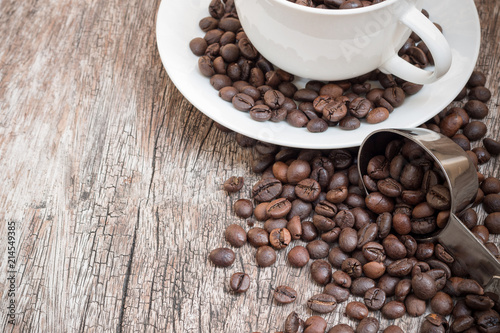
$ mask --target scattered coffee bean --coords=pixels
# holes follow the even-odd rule
[[[217,248],[219,249],[215,249],[210,252],[209,258],[215,266],[222,267],[227,267],[232,265],[235,259],[235,254],[231,249],[227,248]]]
[[[274,299],[279,303],[283,304],[287,304],[291,303],[295,301],[297,297],[297,292],[292,288],[288,286],[278,286],[274,291]]]
[[[234,273],[231,277],[230,281],[230,285],[231,289],[237,293],[243,293],[247,291],[250,285],[250,279],[249,275],[241,272],[237,272],[239,273]]]

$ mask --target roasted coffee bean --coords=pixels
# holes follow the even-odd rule
[[[465,298],[465,302],[467,306],[471,309],[475,311],[485,311],[491,309],[495,304],[492,299],[487,296],[481,295],[467,295]]]
[[[256,261],[258,266],[263,267],[268,267],[272,265],[276,262],[276,254],[275,250],[271,247],[266,245],[262,246],[261,246],[257,249],[256,256]]]
[[[336,216],[338,211],[336,205],[326,200],[322,200],[316,204],[315,211],[318,214],[325,217],[331,218]]]
[[[435,247],[435,255],[437,259],[448,264],[450,264],[454,262],[454,258],[444,249],[442,245],[438,244]]]
[[[452,311],[454,306],[452,298],[447,294],[441,291],[436,293],[436,295],[432,298],[430,302],[431,310],[435,313],[445,316],[449,315]]]
[[[270,232],[269,237],[269,241],[272,246],[276,249],[282,249],[286,247],[287,247],[291,240],[291,236],[289,231],[285,228],[281,228],[279,229],[275,229]]]
[[[361,320],[367,317],[369,312],[368,309],[365,304],[362,303],[357,301],[353,301],[349,303],[348,303],[345,310],[346,315],[352,319]]]
[[[385,251],[384,247],[379,243],[375,242],[367,242],[362,248],[363,256],[369,261],[373,261],[382,262],[386,259]]]
[[[242,147],[252,147],[256,145],[257,140],[253,139],[254,138],[247,137],[239,133],[237,133],[235,137],[237,143]]]
[[[392,276],[399,277],[403,277],[408,275],[411,273],[413,266],[413,261],[407,258],[402,258],[404,259],[397,260],[390,264],[387,268],[387,273]]]
[[[465,315],[456,317],[455,318],[451,326],[452,331],[455,332],[464,332],[466,331],[474,325],[474,319],[472,316],[468,315]]]
[[[200,56],[203,56],[208,46],[207,42],[204,38],[196,37],[190,41],[189,46],[194,55]]]
[[[385,333],[404,333],[402,329],[399,327],[395,325],[390,325],[382,332]]]
[[[235,254],[231,249],[227,248],[219,248],[212,250],[209,255],[209,258],[215,266],[222,267],[228,267],[232,265],[235,259]]]
[[[405,303],[406,310],[409,315],[414,317],[418,317],[424,314],[426,310],[426,302],[417,297],[413,294],[409,294],[405,299],[404,303]]]
[[[304,322],[298,315],[294,310],[293,312],[292,312],[288,315],[284,325],[285,331],[285,333],[296,333],[303,332],[305,324]]]
[[[485,226],[491,234],[499,234],[500,232],[500,212],[494,212],[492,213],[491,213],[485,218],[484,223]]]
[[[307,89],[303,88],[305,89],[298,89],[295,93],[293,97],[293,99],[299,102],[303,102],[307,101],[308,102],[312,102],[319,96],[318,92],[315,91],[311,89]]]
[[[268,168],[268,167],[272,165],[274,161],[274,156],[271,154],[268,154],[264,155],[256,155],[253,159],[251,164],[252,170],[253,172],[258,173],[264,173]],[[273,178],[271,172],[271,170],[269,170],[267,175],[263,175],[262,179],[267,178]]]
[[[233,176],[231,177],[225,181],[223,186],[224,190],[230,193],[238,192],[242,188],[244,184],[244,180],[243,177],[237,177]]]
[[[483,140],[483,144],[486,149],[492,156],[496,156],[500,154],[500,143],[497,141],[490,138],[486,138]]]
[[[306,247],[309,253],[311,259],[322,259],[327,257],[329,253],[329,244],[324,241],[320,239],[317,239],[307,244]]]
[[[477,71],[473,71],[467,83],[468,86],[471,87],[484,86],[486,83],[486,76],[481,72]]]
[[[294,217],[299,215],[300,219],[305,219],[310,214],[312,210],[312,206],[311,203],[305,202],[299,199],[296,199],[291,202],[292,203],[292,207],[288,215],[287,216],[288,219],[292,219]]]
[[[323,293],[328,294],[334,296],[337,301],[337,303],[341,303],[347,300],[348,299],[350,294],[349,289],[340,286],[335,283],[330,283],[325,286]]]
[[[295,216],[289,220],[287,224],[286,228],[290,231],[291,237],[294,240],[300,239],[302,235],[302,225],[299,216]]]
[[[436,295],[437,291],[436,284],[433,278],[429,275],[425,273],[421,273],[419,274],[415,274],[412,278],[412,288],[415,295],[422,300],[426,300],[430,299]]]
[[[289,183],[292,184],[296,184],[305,179],[310,175],[311,170],[310,166],[308,162],[303,160],[294,160],[289,166],[287,170],[287,178]]]
[[[288,214],[291,209],[292,205],[291,204],[287,199],[283,198],[279,198],[272,201],[267,205],[266,214],[268,216],[275,219],[279,219],[284,217]]]
[[[348,194],[348,190],[346,186],[340,186],[340,187],[332,189],[327,193],[326,198],[328,201],[332,203],[337,204],[344,202],[347,198]]]
[[[477,156],[478,162],[479,164],[483,164],[488,162],[491,158],[491,156],[487,150],[483,147],[476,147],[472,149],[472,152]]]
[[[320,118],[315,118],[317,119],[312,119],[308,122],[306,126],[309,132],[315,133],[319,133],[324,132],[328,129],[328,125],[326,121]],[[351,126],[352,127],[356,126],[354,124],[352,125],[347,125],[347,127]]]
[[[271,109],[266,105],[254,105],[249,111],[250,116],[253,120],[261,122],[263,122],[271,119],[272,114]]]
[[[355,250],[357,246],[358,239],[357,238],[357,233],[355,229],[351,228],[344,228],[341,232],[339,238],[339,246],[342,251],[347,252],[351,252]]]
[[[318,230],[317,229],[313,223],[309,221],[306,221],[302,223],[302,234],[301,239],[307,242],[313,241],[313,240],[317,238],[318,234]]]
[[[307,319],[306,320],[304,326],[305,328],[303,332],[306,333],[324,333],[327,327],[327,322],[322,317],[318,316],[312,316]]]
[[[341,228],[342,230],[348,228],[353,228],[355,223],[355,218],[353,213],[349,210],[342,210],[337,213],[334,219],[335,225]]]
[[[232,87],[224,87],[219,90],[219,97],[226,101],[231,102],[233,98],[238,92],[238,91],[236,88]]]
[[[373,261],[367,263],[363,265],[363,271],[365,275],[366,276],[373,279],[377,279],[382,276],[385,272],[386,268],[384,264],[380,262]]]
[[[341,268],[342,263],[347,259],[349,258],[349,255],[344,252],[338,247],[335,247],[331,248],[329,253],[328,260],[332,265],[334,267],[338,269]]]
[[[483,102],[487,102],[491,97],[491,92],[486,87],[482,86],[476,86],[478,87],[473,87],[469,92],[469,99],[472,100],[479,100]]]
[[[323,232],[326,232],[332,230],[336,226],[335,222],[331,219],[322,215],[315,214],[313,217],[313,222],[317,229]]]
[[[395,294],[396,300],[400,301],[404,301],[410,292],[411,290],[411,280],[409,279],[401,279],[397,284],[395,290]],[[408,308],[408,304],[406,304],[407,309]]]
[[[469,100],[463,107],[467,112],[471,118],[477,119],[481,119],[485,118],[488,114],[488,107],[482,101],[476,100]]]
[[[483,206],[486,212],[489,214],[497,212],[500,212],[500,194],[494,193],[485,196],[483,200]]]
[[[234,204],[234,211],[236,215],[243,218],[247,218],[253,215],[253,205],[251,201],[246,199],[238,199]]]
[[[261,246],[268,245],[269,243],[269,234],[265,229],[258,227],[254,227],[247,232],[247,239],[250,244],[255,247],[259,247]]]
[[[400,280],[400,278],[391,276],[387,274],[384,274],[379,280],[377,284],[377,287],[381,289],[385,292],[387,297],[391,297],[395,295],[395,291],[396,287]]]
[[[327,332],[330,333],[355,333],[354,329],[350,326],[346,324],[338,324],[334,326]]]
[[[247,291],[250,285],[250,279],[249,275],[242,272],[237,272],[239,273],[234,273],[231,277],[230,282],[230,286],[233,291],[237,293],[243,293]]]
[[[390,301],[383,306],[381,310],[383,316],[389,319],[395,319],[400,318],[405,314],[406,310],[404,303],[396,301]]]
[[[225,238],[228,243],[235,247],[240,247],[244,245],[246,243],[247,239],[247,235],[244,229],[240,226],[236,224],[231,224],[226,228],[225,233]]]
[[[487,177],[481,184],[481,189],[484,193],[485,195],[492,194],[496,194],[500,193],[500,180],[496,178],[492,177]]]
[[[297,297],[297,292],[292,288],[288,286],[282,285],[283,286],[278,286],[274,291],[274,292],[273,296],[276,302],[282,304],[287,304],[291,303],[295,301]]]
[[[319,196],[321,192],[321,187],[318,182],[309,178],[307,178],[302,180],[297,184],[295,188],[295,192],[296,196],[304,201],[309,202],[315,201]]]
[[[394,107],[398,107],[402,105],[405,99],[405,94],[404,90],[399,87],[392,87],[386,89],[383,95],[383,99],[384,98]],[[419,50],[418,49],[413,47],[414,48],[410,48],[410,50],[415,49]],[[425,55],[423,55],[423,58],[425,58]]]
[[[374,333],[378,332],[379,328],[379,320],[374,317],[367,317],[363,319],[362,319],[360,323],[358,325],[356,329],[356,333]]]
[[[269,220],[268,218],[264,224],[264,229],[269,233],[271,233],[272,230],[277,229],[286,228],[288,222],[286,219],[282,218],[278,219],[270,218]]]
[[[380,106],[371,110],[367,115],[365,119],[366,119],[367,123],[372,124],[376,124],[386,120],[389,116],[389,110],[385,107],[380,107]]]
[[[312,279],[317,283],[321,285],[325,285],[329,283],[330,283],[332,276],[332,267],[327,261],[319,259],[321,260],[317,260],[312,263],[310,268],[311,274]]]
[[[359,229],[358,234],[358,240],[357,247],[358,249],[362,248],[368,243],[370,243],[374,241],[378,236],[379,228],[378,230],[378,225],[375,223],[369,223]]]
[[[337,306],[337,302],[335,298],[333,296],[326,294],[317,294],[313,296],[307,301],[307,306],[312,310],[319,313],[329,313],[335,310]]]
[[[442,185],[434,185],[428,190],[426,197],[427,202],[432,208],[440,210],[446,210],[450,208],[451,198],[450,192],[448,188]]]
[[[393,198],[397,197],[401,195],[403,191],[403,189],[402,185],[398,182],[391,178],[388,178],[380,180],[377,183],[377,187],[380,192],[385,195]]]
[[[417,247],[417,251],[416,251],[415,255],[418,260],[426,260],[432,257],[434,253],[434,244],[429,242],[430,243],[419,243]]]
[[[428,316],[427,314],[425,321],[423,321],[420,328],[420,332],[425,333],[445,333],[448,327],[448,324],[446,320],[443,316],[436,314],[429,314]]]
[[[392,198],[386,196],[379,192],[371,192],[365,199],[366,207],[376,214],[380,214],[393,211],[395,206],[394,201]]]
[[[483,331],[486,332],[494,332],[499,330],[499,326],[500,318],[499,314],[494,310],[489,310],[485,311],[481,311],[474,313],[474,317],[476,321],[477,326]]]
[[[218,26],[219,21],[216,18],[212,17],[205,17],[199,21],[199,27],[200,27],[202,31],[206,32],[213,29],[217,28]]]
[[[260,202],[272,201],[274,199],[280,194],[282,190],[282,186],[281,182],[277,179],[273,178],[266,178],[268,179],[263,179],[255,184],[252,189],[252,197],[256,200]]]
[[[485,135],[487,131],[487,127],[486,126],[483,122],[477,121],[473,121],[468,124],[467,124],[463,130],[463,134],[471,141],[476,141],[482,139]]]
[[[292,248],[287,255],[288,261],[293,267],[297,267],[298,268],[303,267],[309,262],[310,256],[308,250],[304,247],[299,245]]]
[[[353,295],[363,297],[369,289],[374,288],[376,285],[374,280],[366,277],[360,277],[358,278],[357,278],[352,281],[350,290]]]
[[[352,281],[350,276],[346,273],[340,270],[336,270],[332,275],[332,279],[335,284],[342,287],[346,288],[350,288]]]
[[[347,115],[348,110],[346,105],[342,98],[341,97],[339,98],[335,98],[335,99],[324,106],[322,112],[324,119],[331,122],[337,122],[339,121]]]
[[[396,260],[404,258],[407,254],[406,248],[402,242],[395,236],[391,234],[389,235],[383,239],[382,243],[386,254],[389,258]]]
[[[409,234],[411,231],[411,220],[409,216],[408,215],[399,213],[400,214],[396,214],[393,216],[392,225],[394,229],[398,234],[403,235]]]
[[[373,310],[380,310],[383,306],[384,305],[386,300],[386,296],[385,292],[381,289],[376,287],[372,288],[371,288],[365,292],[364,298],[364,302],[368,308],[368,309]]]

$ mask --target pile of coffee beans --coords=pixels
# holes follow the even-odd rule
[[[294,3],[301,5],[309,7],[327,9],[351,9],[364,7],[380,3],[385,0],[286,0]]]
[[[311,281],[324,287],[323,292],[312,296],[307,302],[307,307],[317,314],[304,320],[294,311],[284,321],[284,332],[324,333],[329,325],[321,315],[335,311],[339,303],[347,302],[345,315],[358,322],[356,332],[404,332],[394,325],[381,329],[378,319],[369,314],[378,310],[386,319],[396,319],[405,316],[422,316],[429,307],[432,313],[426,316],[419,332],[500,332],[500,303],[497,295],[486,293],[480,285],[469,277],[467,271],[439,244],[422,241],[414,236],[432,232],[435,228],[444,226],[449,205],[449,192],[441,172],[424,152],[409,141],[397,140],[387,144],[385,155],[375,156],[368,165],[364,179],[371,193],[366,196],[356,164],[357,149],[339,149],[327,151],[293,149],[269,144],[236,134],[236,141],[243,147],[253,147],[256,154],[252,164],[252,171],[262,174],[261,179],[251,187],[251,199],[239,199],[234,204],[235,214],[244,218],[253,217],[247,221],[248,230],[237,224],[228,225],[224,238],[234,248],[240,248],[247,243],[256,248],[255,261],[259,267],[273,266],[277,259],[276,252],[291,247],[286,257],[291,267],[304,267],[309,264]],[[484,86],[487,78],[480,72],[474,72],[468,83],[451,106],[422,126],[450,137],[464,149],[477,167],[500,153],[500,142],[484,137],[486,133],[482,120],[488,113],[489,92]],[[480,186],[476,198],[476,205],[482,204],[488,215],[482,225],[474,208],[469,208],[460,214],[461,220],[498,259],[499,251],[488,235],[500,233],[500,180],[485,176],[478,171]],[[208,257],[215,266],[230,267],[235,259],[234,250],[224,247],[212,251]],[[273,299],[280,304],[294,303],[299,293],[290,286],[280,285],[273,290]],[[250,277],[243,272],[235,272],[228,283],[236,294],[249,290]],[[243,177],[231,177],[222,186],[229,194],[243,189]],[[331,325],[328,333],[356,331],[348,324]],[[470,143],[483,139],[482,145]]]
[[[403,104],[406,96],[415,94],[421,90],[422,86],[382,73],[378,70],[353,79],[335,82],[310,81],[301,89],[294,82],[294,76],[274,66],[257,51],[243,31],[235,9],[234,0],[211,0],[209,7],[210,16],[200,19],[199,26],[206,35],[191,40],[189,44],[191,51],[199,57],[198,67],[202,75],[210,78],[210,84],[216,89],[223,100],[231,102],[235,109],[248,113],[253,120],[261,122],[268,121],[276,122],[285,121],[293,127],[305,127],[311,133],[325,132],[329,127],[338,127],[344,130],[354,130],[360,127],[363,121],[370,124],[378,123],[387,119],[392,111]],[[400,50],[399,56],[421,69],[433,63],[433,59],[426,46],[414,32]],[[346,4],[360,3],[366,5],[372,1],[349,1],[341,2]],[[340,2],[324,0],[324,5],[331,4],[334,8]],[[422,11],[427,16],[428,12]]]
[[[390,141],[385,150],[385,155],[377,155],[369,160],[366,171],[363,177],[364,184],[370,193],[365,199],[366,207],[377,214],[392,213],[386,214],[388,222],[392,218],[392,227],[400,235],[414,234],[421,235],[429,234],[435,231],[437,227],[442,228],[446,225],[450,214],[451,194],[442,171],[436,164],[433,159],[426,151],[413,141],[406,139]],[[390,222],[385,228],[390,229]]]

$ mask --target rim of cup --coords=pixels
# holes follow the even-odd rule
[[[341,9],[343,10],[336,9],[330,10],[332,9],[317,8],[309,7],[296,4],[287,0],[270,0],[284,6],[288,7],[293,10],[301,12],[308,12],[321,15],[328,16],[345,16],[356,15],[362,13],[373,11],[389,6],[393,3],[400,0],[386,0],[382,2],[377,4],[364,7],[348,9]]]

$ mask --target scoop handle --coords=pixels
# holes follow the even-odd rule
[[[500,295],[500,263],[492,254],[458,218],[455,214],[451,214],[447,225],[437,236],[438,240],[441,244],[460,264],[464,265],[472,278],[482,285],[486,291]]]

